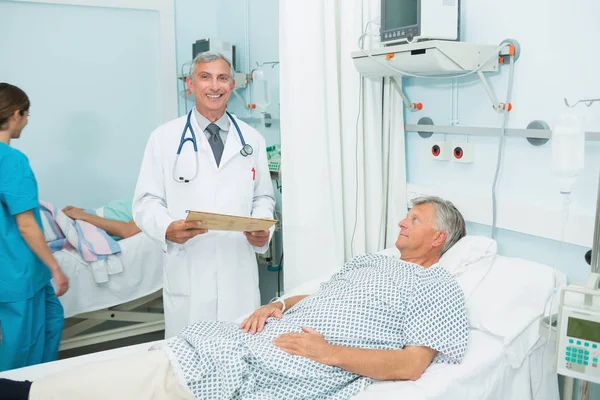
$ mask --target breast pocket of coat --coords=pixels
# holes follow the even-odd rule
[[[186,250],[172,250],[172,252],[168,252],[165,256],[164,280],[163,287],[169,294],[177,296],[189,296],[191,287],[190,278],[190,268],[186,260]]]

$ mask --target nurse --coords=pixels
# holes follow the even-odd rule
[[[26,156],[20,151],[10,147],[10,140],[19,138],[28,121],[30,103],[26,94],[18,87],[5,83],[0,83],[0,237],[0,332],[0,371],[56,360],[64,321],[64,312],[58,298],[68,290],[68,281],[46,243],[41,228],[37,183]],[[49,281],[53,278],[57,288],[56,292]]]

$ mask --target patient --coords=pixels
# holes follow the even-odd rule
[[[451,203],[435,197],[417,198],[407,217],[399,223],[401,229],[396,244],[401,253],[401,260],[377,254],[364,254],[352,259],[313,295],[293,297],[261,307],[239,325],[233,323],[213,321],[196,323],[183,329],[177,337],[167,340],[162,348],[137,355],[100,363],[90,364],[43,378],[32,383],[0,380],[0,393],[12,393],[16,398],[45,399],[292,399],[306,398],[348,399],[377,380],[417,380],[431,363],[460,364],[467,346],[468,328],[463,293],[451,275],[437,264],[441,255],[466,234],[464,219]]]
[[[104,207],[104,218],[87,212],[83,209],[71,206],[64,207],[62,211],[71,219],[84,221],[106,231],[113,239],[117,240],[127,238],[135,235],[141,231],[132,219],[132,199],[120,200],[112,201]]]

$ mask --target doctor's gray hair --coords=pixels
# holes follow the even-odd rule
[[[207,63],[212,62],[218,60],[224,60],[228,65],[230,69],[230,73],[232,84],[235,77],[235,72],[231,62],[223,54],[216,52],[204,52],[197,54],[190,67],[189,75],[191,79],[193,79],[195,70],[198,64],[203,63]]]
[[[462,215],[456,207],[451,202],[436,196],[423,196],[417,198],[412,201],[413,206],[424,204],[430,204],[435,208],[436,216],[436,224],[435,229],[446,232],[447,236],[442,248],[440,256],[443,254],[463,237],[466,236],[466,228],[464,219]]]

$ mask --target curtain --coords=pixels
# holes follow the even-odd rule
[[[306,0],[301,2],[285,0],[280,3],[280,63],[282,178],[282,214],[284,261],[284,289],[291,289],[299,284],[335,271],[352,256],[393,246],[397,235],[397,222],[406,212],[406,180],[402,105],[388,83],[381,79],[362,79],[354,67],[350,53],[358,49],[358,40],[369,20],[378,20],[380,1],[342,0]]]

